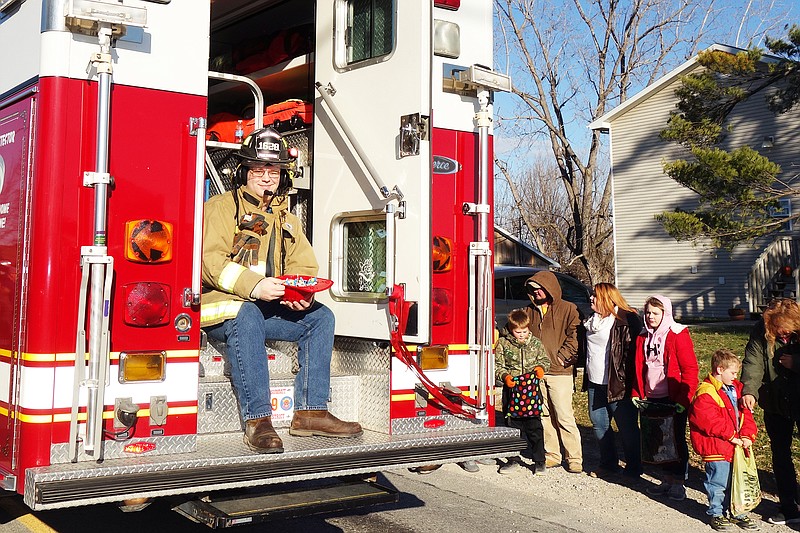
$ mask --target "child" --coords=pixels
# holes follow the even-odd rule
[[[545,473],[544,433],[540,414],[529,414],[529,416],[513,416],[509,404],[512,390],[519,382],[522,375],[538,371],[537,375],[540,379],[550,367],[550,359],[541,341],[532,335],[529,328],[530,322],[528,314],[523,309],[517,309],[508,314],[508,320],[495,349],[496,378],[504,383],[503,398],[503,411],[508,427],[519,429],[532,450],[535,473]],[[505,475],[521,467],[520,457],[512,457],[498,470]]]
[[[748,449],[755,439],[757,428],[751,411],[745,408],[741,401],[742,383],[735,378],[741,365],[736,355],[728,349],[719,349],[712,356],[710,374],[699,386],[692,402],[689,418],[691,442],[696,452],[701,455],[705,463],[706,479],[704,484],[709,500],[707,514],[711,517],[710,524],[713,529],[720,531],[730,530],[734,524],[745,530],[758,530],[758,526],[745,514],[727,518],[726,511],[730,508],[732,463],[735,446],[740,445]]]

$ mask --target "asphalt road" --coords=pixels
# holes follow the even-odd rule
[[[489,500],[499,495],[494,492],[486,493],[487,498],[477,497],[464,488],[478,480],[453,465],[446,465],[442,470],[426,476],[400,471],[379,475],[379,481],[392,486],[401,492],[399,502],[338,513],[234,527],[227,530],[239,533],[259,531],[302,532],[368,532],[395,533],[442,532],[467,529],[471,531],[499,531],[496,507]],[[116,533],[137,532],[157,532],[180,533],[211,531],[207,526],[195,523],[171,510],[177,500],[159,499],[145,509],[135,513],[123,513],[115,506],[106,504],[80,508],[72,508],[31,513],[18,496],[0,497],[0,529],[3,533],[56,532],[61,533],[107,531]],[[503,531],[549,532],[556,533],[575,531],[527,514],[512,513],[503,519]],[[519,495],[512,484],[508,484],[511,490],[503,499],[518,499]],[[484,475],[500,476],[487,470]]]

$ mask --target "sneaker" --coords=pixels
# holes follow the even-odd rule
[[[566,471],[570,473],[581,473],[583,470],[582,465],[581,463],[573,462],[569,462],[566,467]]]
[[[480,465],[493,466],[497,466],[497,461],[494,459],[482,459],[475,461]]]
[[[723,516],[714,516],[710,518],[709,524],[714,530],[721,531],[730,531],[733,527],[731,522],[727,518]]]
[[[686,491],[684,485],[674,485],[670,487],[670,488],[667,494],[668,498],[675,501],[681,501],[685,500],[686,496]]]
[[[782,512],[778,512],[778,513],[769,518],[768,522],[773,524],[782,525],[796,523],[800,522],[800,515],[796,515],[787,517]]]
[[[758,525],[751,519],[746,515],[742,515],[738,517],[733,517],[729,519],[731,523],[737,526],[742,529],[747,530],[755,531],[760,529]]]
[[[662,480],[659,485],[652,486],[646,489],[647,494],[654,496],[661,496],[667,494],[670,490],[672,486]]]
[[[479,468],[476,462],[472,460],[468,461],[460,462],[457,465],[467,472],[471,473],[475,473],[479,472]]]
[[[545,462],[536,462],[534,468],[534,474],[542,474],[546,473],[546,466]]]
[[[512,458],[506,463],[499,467],[498,473],[503,474],[510,474],[517,471],[521,470],[522,466],[519,461]]]

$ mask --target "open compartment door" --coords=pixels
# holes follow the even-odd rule
[[[430,334],[431,237],[430,233],[431,197],[431,156],[427,130],[431,109],[431,49],[432,3],[428,0],[331,0],[318,2],[316,17],[315,79],[319,87],[315,101],[312,239],[321,266],[320,275],[334,279],[334,288],[321,299],[335,312],[337,335],[379,339],[389,339],[386,290],[387,280],[405,285],[406,299],[415,303],[406,333],[407,342],[426,342]],[[394,229],[385,217],[387,203],[396,211]],[[381,193],[382,183],[388,191],[401,191],[402,199]]]

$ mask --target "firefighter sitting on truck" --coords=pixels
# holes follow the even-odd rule
[[[341,421],[327,411],[334,332],[334,317],[330,309],[314,300],[313,294],[299,301],[283,300],[285,286],[279,276],[286,274],[316,276],[318,267],[311,245],[301,230],[300,220],[288,211],[287,198],[295,160],[282,136],[272,128],[264,128],[253,133],[244,140],[238,153],[239,161],[234,177],[234,189],[211,198],[205,204],[204,219],[202,325],[212,337],[226,343],[226,354],[245,427],[244,440],[249,448],[260,453],[282,453],[283,442],[273,427],[268,362],[265,345],[267,339],[297,342],[299,371],[296,376],[294,393],[295,409],[288,434],[298,436],[354,437],[363,434],[359,423]]]

